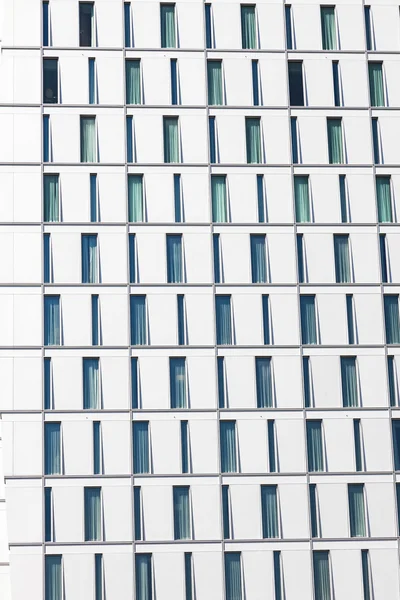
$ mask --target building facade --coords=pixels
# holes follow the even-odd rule
[[[400,241],[398,221],[400,217],[400,17],[398,3],[349,1],[338,3],[222,0],[163,3],[153,0],[48,0],[6,0],[3,5],[0,73],[0,400],[3,470],[0,488],[0,599],[17,600],[396,600],[400,597],[399,558],[400,459]]]

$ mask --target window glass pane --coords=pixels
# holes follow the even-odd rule
[[[384,91],[383,78],[382,63],[368,62],[370,98],[371,106],[374,107],[385,106]]]
[[[174,198],[175,220],[176,223],[183,222],[182,198],[181,189],[181,174],[174,174]]]
[[[331,600],[330,568],[329,565],[329,551],[314,551],[313,554],[314,582],[315,598],[319,600]]]
[[[146,307],[146,296],[131,296],[130,301],[131,329],[131,345],[147,345],[147,330]]]
[[[49,2],[43,2],[42,5],[43,30],[43,45],[44,47],[49,46]]]
[[[372,38],[371,17],[371,7],[369,6],[364,6],[365,25],[366,35],[366,46],[367,50],[371,50],[373,49],[372,44]]]
[[[311,381],[310,360],[310,356],[304,356],[302,361],[303,367],[303,374],[304,396],[304,404],[306,408],[311,407]]]
[[[188,486],[173,487],[174,518],[174,539],[176,540],[191,539],[190,508],[189,489]]]
[[[139,408],[139,399],[138,376],[138,357],[131,357],[131,379],[132,409],[136,409]]]
[[[386,235],[384,234],[379,234],[380,251],[381,269],[381,273],[382,283],[387,283],[388,281],[387,257],[386,248]]]
[[[386,331],[386,344],[399,344],[400,342],[399,310],[398,302],[399,298],[397,295],[385,295],[384,298],[385,329]]]
[[[213,222],[227,222],[227,205],[226,182],[226,175],[212,175],[211,178],[212,204],[212,216]]]
[[[175,15],[175,5],[171,4],[160,4],[161,28],[161,48],[176,48],[176,38]]]
[[[208,60],[207,63],[208,87],[208,104],[213,105],[223,105],[222,70],[222,61],[218,60]]]
[[[135,175],[131,174],[133,175],[128,175],[128,216],[129,222],[144,222],[143,192],[143,175]]]
[[[327,121],[328,146],[329,154],[329,164],[343,164],[344,162],[343,148],[342,131],[342,120],[334,118],[328,118]]]
[[[310,211],[309,188],[309,180],[308,176],[294,175],[294,187],[295,205],[296,221],[300,223],[305,222],[310,222]]]
[[[285,8],[285,14],[286,36],[286,46],[288,50],[293,49],[292,23],[291,12],[291,5],[286,5]]]
[[[163,117],[164,141],[164,163],[176,163],[180,162],[179,151],[178,124],[178,117]]]
[[[131,116],[127,116],[126,118],[127,140],[127,162],[130,163],[134,162],[133,151],[133,117]]]
[[[345,175],[339,175],[339,188],[340,198],[341,216],[341,220],[343,224],[349,222],[348,210],[347,203],[346,177]]]
[[[263,331],[264,345],[269,345],[270,343],[270,338],[269,315],[269,296],[267,295],[263,295],[262,298],[262,304],[263,326]]]
[[[132,284],[136,283],[136,263],[135,240],[135,234],[129,234],[129,282]]]
[[[185,320],[185,314],[184,295],[177,295],[177,311],[178,333],[178,345],[185,345],[186,341]]]
[[[371,591],[369,571],[369,565],[368,550],[361,550],[362,560],[362,570],[363,584],[364,600],[371,600]]]
[[[298,270],[298,277],[299,283],[304,283],[305,279],[304,258],[304,243],[303,234],[297,234],[296,238],[297,244],[297,248]]]
[[[220,234],[213,234],[213,251],[214,273],[214,283],[221,283],[221,272],[220,249]]]
[[[132,47],[131,38],[131,5],[129,2],[125,2],[124,5],[124,35],[125,47],[129,48]]]
[[[102,554],[95,554],[95,600],[104,600],[103,583],[103,558]]]
[[[54,58],[43,58],[43,103],[58,103],[58,59]]]
[[[229,485],[222,485],[222,504],[223,538],[226,539],[231,539],[230,515],[229,494]]]
[[[350,525],[350,537],[366,537],[365,518],[364,495],[364,488],[363,484],[349,484],[348,487],[349,507]]]
[[[322,429],[320,421],[307,421],[306,429],[307,433],[307,446],[308,468],[308,472],[320,472],[324,471],[323,453],[322,436]]]
[[[44,428],[45,437],[44,441],[45,459],[45,475],[61,474],[61,442],[60,423],[44,423]]]
[[[217,357],[218,392],[218,396],[219,408],[226,408],[226,391],[225,378],[224,357]]]
[[[277,471],[276,452],[275,433],[275,420],[267,420],[268,439],[268,443],[269,465],[269,472],[273,473]]]
[[[242,49],[257,49],[256,29],[255,6],[247,5],[241,5],[241,19],[242,41]]]
[[[44,234],[43,237],[43,279],[44,283],[51,283],[50,260],[50,234]]]
[[[81,117],[81,162],[86,163],[95,162],[97,161],[96,140],[96,122],[95,117]]]
[[[182,235],[166,235],[167,247],[167,279],[168,283],[182,283],[183,279],[182,249]]]
[[[97,235],[82,235],[82,283],[98,283],[98,260],[97,239]]]
[[[89,3],[79,2],[79,19],[80,41],[80,47],[89,47],[93,45],[93,31],[94,11],[94,7],[93,3]]]
[[[342,390],[343,407],[356,407],[359,405],[357,381],[356,361],[356,357],[341,357],[341,368]]]
[[[186,383],[186,362],[185,358],[170,358],[170,392],[171,408],[187,408]]]
[[[171,104],[173,105],[177,105],[178,103],[178,76],[177,63],[177,59],[172,59],[170,60],[171,82]]]
[[[373,145],[373,149],[374,163],[376,164],[380,164],[380,150],[379,137],[378,118],[372,118],[372,129]]]
[[[231,300],[230,296],[220,296],[215,297],[216,310],[217,345],[232,345],[232,331],[231,308]]]
[[[95,410],[100,408],[99,379],[99,358],[83,358],[83,408]]]
[[[252,75],[253,97],[253,105],[257,107],[260,103],[259,86],[259,69],[258,60],[252,60]]]
[[[141,490],[140,486],[136,486],[133,488],[134,494],[134,540],[138,541],[142,540],[142,522],[141,516],[142,512],[141,507]]]
[[[265,235],[250,235],[251,255],[251,260],[252,282],[255,283],[266,283],[267,281],[266,250],[266,239]]]
[[[257,403],[257,408],[267,408],[273,406],[272,379],[271,358],[267,357],[256,358],[256,381]]]
[[[98,213],[97,190],[97,174],[90,174],[90,222],[98,222]]]
[[[101,528],[101,489],[97,487],[88,487],[84,489],[84,495],[85,533],[85,541],[96,541],[102,539]]]
[[[44,174],[43,179],[44,207],[44,222],[59,222],[59,174],[52,175],[48,174]]]
[[[274,485],[261,485],[261,497],[262,519],[263,538],[275,538],[279,537],[278,520],[277,491],[277,487]]]
[[[354,317],[353,296],[351,295],[346,295],[346,307],[347,315],[348,337],[348,344],[355,344],[355,330]]]
[[[377,206],[378,208],[378,218],[379,222],[393,222],[392,210],[391,191],[391,185],[390,176],[377,176],[376,179]]]
[[[398,530],[400,533],[400,483],[396,483],[396,493],[397,513],[397,518]]]
[[[298,140],[297,121],[297,117],[291,117],[290,124],[291,122],[291,132],[292,154],[292,160],[293,164],[297,164],[299,162],[298,153]]]
[[[336,283],[347,283],[351,282],[350,262],[349,251],[349,235],[334,235],[334,251],[335,263]]]
[[[101,423],[98,421],[94,421],[93,424],[93,470],[94,474],[102,474],[102,467],[101,444]]]
[[[60,345],[60,300],[59,296],[44,296],[44,345]]]
[[[280,551],[273,551],[274,576],[274,580],[275,600],[283,600],[282,591],[282,583],[281,564],[281,560]]]
[[[93,58],[89,58],[88,64],[89,68],[89,104],[94,104],[96,101],[96,78],[95,63],[95,59]]]
[[[62,591],[63,591],[62,578],[62,559],[61,555],[45,555],[45,600],[62,600],[63,596]]]
[[[267,222],[266,213],[265,195],[264,190],[264,175],[257,175],[257,190],[258,212],[258,219],[261,224]]]
[[[133,60],[126,60],[125,67],[126,65],[126,104],[141,104],[141,78],[140,59],[135,59]]]
[[[302,68],[302,62],[296,61],[289,61],[288,64],[289,84],[290,106],[304,106],[304,100]]]
[[[400,470],[400,420],[393,420],[392,423],[393,446],[394,452],[394,462],[395,470],[398,471]]]
[[[44,487],[44,501],[45,507],[44,505],[45,521],[45,541],[48,542],[52,541],[53,536],[52,535],[52,529],[53,531],[52,522],[53,517],[52,510],[52,487]]]
[[[150,462],[149,461],[149,443],[148,422],[133,421],[133,441],[134,463],[134,474],[145,473],[149,473]]]
[[[395,360],[394,356],[388,356],[387,359],[388,378],[389,388],[389,392],[390,406],[397,406],[397,392],[395,364]]]
[[[240,552],[227,552],[225,555],[225,600],[242,600],[242,590],[241,567]]]
[[[340,82],[339,77],[339,62],[337,61],[333,61],[332,64],[333,83],[334,95],[334,105],[337,107],[341,106]]]
[[[317,342],[316,322],[315,305],[315,296],[301,296],[300,299],[301,323],[302,341],[303,344],[316,344]]]
[[[48,115],[43,115],[43,162],[50,162],[50,116]]]
[[[189,440],[188,421],[181,421],[181,453],[182,469],[182,473],[189,473]]]
[[[236,447],[236,425],[235,421],[220,421],[220,433],[221,455],[221,472],[237,472]]]
[[[335,8],[331,7],[321,6],[321,20],[322,42],[322,48],[325,50],[333,50],[337,49],[336,33],[335,12]]]
[[[262,163],[261,148],[261,143],[260,118],[245,118],[246,130],[246,137],[247,159],[247,163],[252,164]]]
[[[311,531],[311,535],[313,538],[318,537],[318,532],[317,509],[316,484],[310,484],[309,487],[310,512]]]
[[[98,295],[92,295],[91,298],[92,320],[92,345],[100,345],[100,330],[99,297]]]
[[[192,572],[192,553],[185,553],[184,557],[185,573],[185,600],[193,600],[193,586],[192,579],[193,581]]]
[[[152,583],[152,565],[151,554],[141,554],[135,553],[135,571],[136,593],[136,600],[153,600]]]
[[[355,459],[356,471],[359,472],[363,470],[362,452],[361,441],[361,424],[359,419],[354,419],[353,423],[354,431],[354,437]]]
[[[213,163],[212,164],[217,162],[216,155],[216,120],[215,116],[210,116],[208,120],[209,122],[209,141],[210,149],[209,147],[210,155],[210,163]]]
[[[211,8],[211,4],[205,4],[205,22],[206,44],[206,48],[210,49],[211,47],[212,49],[212,23]]]
[[[44,382],[44,410],[50,410],[52,407],[52,392],[51,369],[51,358],[44,358],[43,362],[44,374],[43,372]]]

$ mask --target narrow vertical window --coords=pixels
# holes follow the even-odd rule
[[[95,294],[91,296],[92,323],[92,346],[96,346],[100,345],[100,314],[99,295]]]
[[[126,48],[130,48],[133,46],[132,41],[132,30],[131,23],[132,25],[131,10],[131,2],[125,2],[124,5],[124,43]]]
[[[173,235],[167,234],[166,238],[167,258],[167,283],[183,283],[183,252],[182,235]]]
[[[389,223],[393,222],[392,204],[391,189],[391,176],[376,176],[376,189],[377,199],[378,219],[380,223]]]
[[[317,493],[316,484],[310,484],[309,487],[310,516],[311,532],[311,537],[313,538],[320,537],[318,517],[317,508]]]
[[[52,491],[52,487],[44,487],[44,504],[45,526],[45,542],[49,542],[54,541],[53,522],[53,510]]]
[[[147,345],[147,329],[146,306],[146,296],[140,295],[133,295],[130,299],[131,334],[131,345]]]
[[[240,552],[225,552],[225,600],[242,600],[242,585],[241,562],[241,556]]]
[[[380,234],[379,237],[380,254],[381,270],[381,275],[382,283],[388,283],[388,266],[387,253],[386,234]]]
[[[329,558],[329,551],[321,551],[313,551],[313,563],[314,585],[315,598],[319,600],[332,600],[331,589],[331,582]]]
[[[97,174],[90,174],[90,222],[98,222],[98,197],[97,178]]]
[[[185,345],[187,342],[186,338],[185,317],[185,304],[184,295],[177,295],[177,313],[178,335],[178,345]]]
[[[270,345],[270,330],[269,307],[269,295],[262,295],[262,310],[263,332],[263,341],[264,345]]]
[[[339,61],[332,61],[333,86],[334,96],[334,107],[338,107],[342,106],[341,99],[340,87],[339,68]]]
[[[231,525],[230,512],[230,504],[229,485],[222,485],[222,512],[223,534],[223,540],[232,539]]]
[[[128,115],[126,118],[126,139],[127,149],[126,147],[127,161],[129,163],[133,163],[134,161],[133,148],[133,117]]]
[[[178,117],[163,117],[164,146],[164,163],[176,163],[180,162],[179,149],[178,119]]]
[[[193,593],[193,576],[192,569],[193,571],[192,564],[192,553],[186,552],[184,554],[184,560],[185,582],[185,600],[194,600]]]
[[[92,163],[97,161],[96,138],[96,117],[82,117],[81,115],[80,120],[81,144],[81,163]]]
[[[79,2],[79,22],[80,44],[81,47],[90,47],[94,45],[94,4],[86,2]]]
[[[293,41],[292,22],[292,9],[291,5],[285,5],[285,15],[286,37],[286,46],[287,50],[292,50],[294,47]]]
[[[178,409],[187,408],[187,398],[186,387],[187,383],[186,370],[186,358],[169,358],[170,368],[170,400],[172,409]]]
[[[133,490],[134,494],[134,537],[135,541],[139,541],[143,539],[142,534],[142,511],[141,504],[142,506],[141,497],[141,486],[134,486]]]
[[[329,162],[331,164],[343,164],[344,162],[343,148],[342,129],[342,118],[327,118],[327,127]]]
[[[392,432],[393,438],[394,458],[394,465],[396,471],[400,471],[400,420],[392,420]]]
[[[180,223],[184,221],[183,216],[182,196],[181,181],[181,174],[174,174],[173,178],[174,186],[174,208],[175,222]]]
[[[209,124],[209,147],[210,163],[213,164],[217,162],[216,151],[216,116],[210,116],[208,120]]]
[[[221,283],[221,263],[220,234],[213,234],[213,251],[214,273],[214,282],[217,284]]]
[[[102,474],[102,459],[101,436],[101,421],[94,421],[93,424],[93,473],[96,475]]]
[[[83,409],[96,410],[100,408],[99,379],[99,358],[83,358]]]
[[[161,4],[160,7],[161,31],[161,48],[177,48],[176,39],[176,23],[175,8],[175,4]]]
[[[381,62],[369,62],[368,65],[369,79],[370,101],[372,107],[376,107],[385,106],[384,86],[383,79],[383,66]]]
[[[262,535],[264,539],[271,538],[275,538],[279,537],[278,514],[277,491],[277,485],[261,485],[261,502],[262,524]]]
[[[274,589],[275,595],[274,600],[283,600],[282,589],[282,583],[281,560],[281,551],[273,551],[273,556],[274,578]]]
[[[268,420],[267,423],[268,445],[269,470],[271,474],[277,472],[277,452],[276,448],[275,427],[275,420]]]
[[[94,554],[95,562],[95,600],[104,600],[104,586],[103,579],[104,581],[103,568],[103,554]]]
[[[303,76],[303,65],[301,61],[289,61],[288,64],[289,88],[290,106],[304,106]]]
[[[135,234],[129,234],[129,239],[128,237],[129,243],[129,283],[133,284],[136,283],[136,238]]]
[[[212,206],[212,218],[213,222],[217,222],[224,223],[228,221],[227,204],[226,175],[211,175],[211,184]]]
[[[84,234],[82,237],[82,283],[98,283],[98,252],[97,235],[88,235]]]
[[[191,539],[191,529],[190,506],[189,486],[174,486],[173,489],[174,523],[174,539],[177,540]]]
[[[61,423],[45,422],[44,427],[44,451],[45,457],[44,464],[45,470],[44,468],[45,475],[54,475],[61,474]]]
[[[139,409],[139,376],[138,357],[132,357],[131,360],[131,403],[132,409]]]
[[[350,283],[351,281],[350,263],[349,244],[349,235],[338,235],[334,234],[333,238],[334,242],[335,273],[336,275],[336,283]]]
[[[303,375],[304,397],[304,404],[305,408],[310,408],[312,404],[311,401],[312,400],[311,393],[311,378],[310,357],[308,356],[303,356],[302,362],[303,370]]]
[[[365,515],[364,494],[364,484],[349,484],[348,487],[349,512],[350,520],[350,537],[366,537]]]
[[[59,185],[59,174],[43,174],[43,189],[44,211],[44,222],[59,222],[60,218]]]
[[[251,234],[250,237],[251,257],[251,261],[252,283],[266,283],[267,281],[266,250],[266,235],[255,235]]]
[[[149,423],[145,421],[134,421],[133,424],[133,465],[135,474],[142,474],[150,472],[149,447]]]
[[[317,344],[316,316],[315,305],[315,296],[307,295],[301,295],[300,298],[301,329],[302,337],[302,344]]]
[[[341,218],[341,222],[344,223],[350,222],[349,218],[348,207],[347,189],[346,182],[346,175],[341,174],[339,177],[339,188],[340,202]]]
[[[208,94],[208,105],[223,105],[223,97],[222,74],[222,60],[208,60],[207,63]]]
[[[400,344],[400,333],[399,310],[399,295],[384,295],[384,310],[385,320],[386,342],[388,344]]]
[[[266,203],[265,194],[264,175],[257,175],[257,199],[258,215],[258,219],[259,223],[263,223],[267,222],[267,218]]]
[[[217,339],[217,345],[232,345],[232,328],[231,305],[231,296],[217,295],[215,299]]]
[[[210,50],[213,46],[212,39],[213,38],[212,33],[212,21],[211,4],[207,3],[205,5],[205,32],[206,48]]]
[[[394,356],[388,356],[387,359],[388,383],[389,389],[389,396],[390,406],[394,407],[398,405],[397,399],[398,395],[397,386],[396,367],[395,358]]]
[[[397,514],[397,520],[398,530],[400,533],[400,483],[396,483],[396,494]]]
[[[45,589],[44,600],[61,600],[63,596],[63,585],[62,562],[62,555],[45,555]]]
[[[325,470],[324,465],[322,434],[322,421],[315,421],[309,420],[306,422],[307,444],[308,472],[322,472]]]
[[[242,42],[242,49],[256,49],[257,47],[256,22],[255,5],[241,5],[241,20]]]
[[[311,221],[310,212],[309,184],[309,179],[308,175],[294,175],[294,185],[295,207],[295,211],[296,221],[300,223],[309,222]]]
[[[178,64],[176,58],[172,58],[170,61],[170,66],[171,88],[171,105],[178,105]]]
[[[44,410],[50,410],[53,406],[52,380],[51,362],[51,358],[43,358],[43,374],[44,382],[43,380],[44,403]]]
[[[49,2],[45,0],[42,4],[42,13],[43,35],[43,46],[45,47],[50,46],[50,23],[49,6]]]
[[[252,77],[253,99],[253,104],[254,106],[258,106],[260,105],[259,80],[259,64],[258,60],[252,60]]]
[[[272,374],[271,361],[271,357],[260,357],[255,359],[256,375],[256,386],[257,408],[271,408],[273,405]]]
[[[58,81],[58,58],[43,58],[43,103],[58,103],[59,99],[58,88],[59,88]]]
[[[84,509],[85,531],[85,541],[100,541],[102,538],[102,527],[101,504],[101,488],[97,487],[84,487]]]
[[[60,317],[60,296],[44,296],[44,346],[56,346],[61,344]]]
[[[348,342],[350,346],[356,343],[355,334],[355,321],[354,304],[353,295],[349,294],[350,295],[346,295],[346,306],[347,320],[348,338]]]
[[[126,104],[130,104],[139,105],[142,103],[141,90],[141,63],[140,59],[130,59],[125,61],[126,87]]]
[[[148,553],[135,553],[135,576],[136,598],[138,600],[153,600],[153,585],[152,562],[152,555]]]
[[[89,104],[97,104],[96,83],[96,63],[95,58],[88,58],[89,84]]]
[[[381,164],[382,162],[381,158],[379,128],[378,118],[374,117],[371,119],[372,123],[372,132],[373,144],[373,148],[374,164]]]
[[[221,463],[221,473],[237,472],[236,440],[236,421],[220,421],[220,441]]]
[[[364,600],[371,600],[372,596],[371,595],[371,589],[372,589],[369,564],[369,550],[361,550],[362,568],[363,590]]]
[[[341,363],[342,396],[343,404],[344,407],[355,407],[359,406],[358,387],[357,382],[356,357],[341,357],[340,361]]]
[[[305,265],[304,242],[304,238],[303,234],[296,234],[297,250],[298,273],[299,283],[305,283]]]
[[[366,43],[366,49],[369,51],[375,49],[373,48],[372,27],[372,23],[371,6],[364,5],[364,10],[365,25]]]
[[[189,473],[189,458],[190,454],[189,441],[189,425],[187,420],[182,420],[180,425],[181,435],[181,459],[182,473]]]
[[[246,146],[247,164],[257,164],[262,163],[261,138],[261,121],[259,117],[255,118],[251,117],[252,118],[246,117],[245,119],[246,131]]]
[[[44,283],[51,283],[51,257],[50,234],[43,234],[43,279]]]
[[[43,163],[51,162],[51,156],[50,149],[51,151],[50,128],[50,115],[43,114]]]
[[[217,360],[217,366],[218,388],[218,406],[220,409],[227,408],[227,399],[225,375],[225,362],[224,357],[218,355]]]
[[[128,216],[129,222],[143,222],[144,220],[143,175],[129,174],[128,177]]]
[[[298,141],[298,136],[297,117],[292,117],[290,118],[291,130],[291,134],[292,156],[292,160],[293,164],[297,164],[299,162]]]
[[[363,459],[362,448],[361,427],[361,423],[360,419],[354,419],[353,423],[354,435],[354,441],[355,461],[356,471],[359,472],[363,471]]]
[[[331,6],[321,6],[321,21],[322,43],[322,50],[336,50],[337,48],[336,24],[335,17],[335,7]]]

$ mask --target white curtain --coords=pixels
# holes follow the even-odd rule
[[[190,512],[189,486],[177,486],[173,488],[174,516],[174,536],[176,540],[191,539]]]
[[[170,358],[170,386],[171,408],[187,408],[186,385],[186,362],[185,358]]]
[[[84,508],[85,520],[85,541],[97,541],[102,539],[101,530],[102,530],[101,523],[101,488],[95,487],[84,488],[84,500],[85,504]]]
[[[143,175],[128,175],[128,216],[129,222],[144,222],[143,181]]]
[[[279,537],[278,518],[277,493],[277,485],[261,485],[261,497],[262,519],[263,538],[275,538]]]
[[[86,163],[97,162],[96,141],[96,122],[95,117],[81,117],[81,162]]]

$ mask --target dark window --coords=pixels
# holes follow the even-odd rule
[[[294,61],[290,61],[288,64],[289,80],[290,106],[304,106],[303,78],[302,69],[302,62]]]
[[[81,2],[79,5],[79,23],[80,45],[82,47],[92,47],[92,39],[93,33],[92,28],[94,12],[94,7],[93,3]]]
[[[43,60],[43,103],[58,103],[58,58],[47,58]]]

